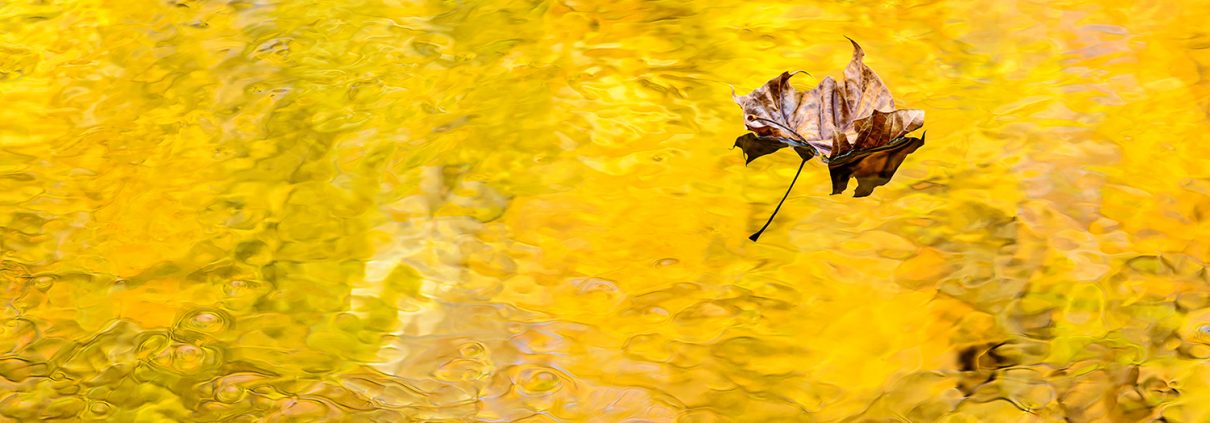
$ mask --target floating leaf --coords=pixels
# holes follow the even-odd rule
[[[856,42],[850,39],[855,50],[845,73],[843,85],[826,76],[813,90],[798,92],[788,81],[799,72],[785,72],[745,96],[732,96],[744,111],[746,128],[753,132],[737,138],[735,145],[743,150],[747,163],[788,146],[795,148],[804,162],[817,155],[829,166],[833,187],[832,195],[845,191],[850,179],[857,178],[856,198],[871,195],[874,188],[886,184],[907,156],[923,145],[925,139],[904,137],[909,133],[923,127],[924,111],[913,109],[896,109],[890,91],[873,70],[863,63],[864,51]],[[750,238],[755,241],[772,220],[782,203],[779,203],[769,221]]]

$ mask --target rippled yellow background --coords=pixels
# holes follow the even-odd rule
[[[120,421],[451,421],[598,422],[951,421],[1210,421],[1210,288],[1205,262],[1210,259],[1210,38],[1205,29],[1207,2],[891,1],[887,2],[609,1],[2,0],[0,4],[0,315],[0,414],[5,421],[72,419]],[[731,142],[745,130],[728,85],[744,93],[787,69],[839,76],[851,53],[846,35],[858,40],[901,106],[927,110],[928,144],[907,160],[894,181],[864,199],[830,195],[826,168],[814,160],[760,244],[748,241],[790,181],[799,159],[786,151],[746,166]]]

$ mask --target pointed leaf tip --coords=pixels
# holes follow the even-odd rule
[[[806,71],[802,70],[796,70],[792,72],[789,72],[789,76],[786,78],[799,74],[805,74],[809,76],[813,76],[813,75]]]
[[[864,58],[864,51],[860,45],[853,39],[847,36],[844,37],[850,41],[854,48],[854,52],[853,56],[856,58]]]

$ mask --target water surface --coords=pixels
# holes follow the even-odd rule
[[[0,415],[15,421],[70,419],[125,421],[427,421],[622,422],[924,421],[1207,421],[1210,417],[1210,293],[1205,263],[1209,258],[1210,48],[1202,2],[891,1],[886,2],[434,1],[77,0],[0,2],[0,288]],[[760,243],[749,242],[789,183],[799,159],[785,151],[745,166],[740,151],[728,149],[745,128],[730,87],[745,93],[784,71],[808,70],[794,81],[803,89],[843,69],[852,51],[844,35],[858,40],[901,107],[925,109],[928,142],[872,197],[831,196],[826,166],[813,161]]]

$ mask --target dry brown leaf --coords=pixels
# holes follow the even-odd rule
[[[735,145],[743,150],[748,162],[788,146],[795,147],[804,161],[816,155],[829,165],[833,184],[832,194],[842,193],[852,177],[860,182],[855,197],[869,196],[873,189],[888,182],[905,158],[923,144],[924,138],[906,138],[907,134],[923,127],[924,111],[915,109],[896,109],[890,91],[874,71],[863,63],[864,50],[850,38],[854,49],[853,57],[844,72],[845,78],[842,84],[827,76],[813,90],[798,92],[788,81],[799,72],[785,72],[745,96],[733,96],[745,113],[745,127],[753,133],[738,137]],[[750,237],[755,241],[763,229]]]

